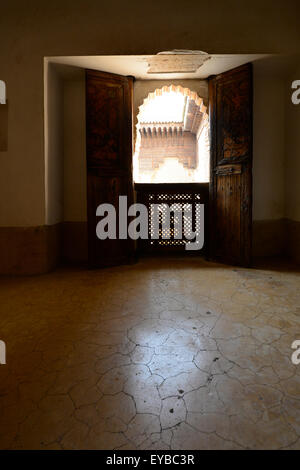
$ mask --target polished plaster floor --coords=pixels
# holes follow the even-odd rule
[[[1,278],[0,283],[0,338],[7,343],[7,365],[0,365],[0,449],[300,449],[300,367],[292,364],[292,342],[300,338],[300,273],[285,268],[259,269],[242,269],[223,266],[195,259],[145,259],[134,265],[103,270],[63,269],[42,276],[17,278]]]

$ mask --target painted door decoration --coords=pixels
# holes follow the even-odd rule
[[[211,143],[211,170],[210,193],[210,254],[211,258],[227,263],[244,266],[249,266],[251,262],[252,201],[252,64],[247,64],[240,67],[213,77],[209,78],[210,121]]]

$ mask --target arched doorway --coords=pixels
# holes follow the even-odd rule
[[[136,141],[133,162],[133,175],[135,183],[209,183],[209,124],[207,110],[202,98],[195,92],[181,86],[170,85],[157,89],[146,97],[143,103],[139,108],[138,121],[136,128]]]
[[[91,266],[109,266],[131,262],[136,256],[136,238],[127,237],[122,224],[118,236],[99,238],[95,232],[99,205],[110,204],[118,217],[120,197],[125,195],[130,206],[136,190],[137,201],[148,207],[147,217],[152,204],[178,205],[180,211],[183,205],[191,203],[196,210],[202,204],[211,213],[209,218],[210,234],[205,233],[204,251],[210,241],[210,258],[237,265],[249,265],[251,261],[252,201],[252,67],[250,63],[208,78],[211,155],[210,162],[210,182],[197,182],[197,178],[189,182],[180,182],[179,175],[186,175],[185,167],[189,174],[195,174],[200,155],[170,155],[171,160],[163,161],[163,171],[159,171],[160,162],[152,158],[152,162],[159,165],[155,178],[164,180],[171,173],[170,168],[175,168],[179,180],[167,183],[152,182],[140,183],[132,174],[132,156],[133,77],[116,75],[104,72],[86,71],[87,190],[89,257]],[[137,139],[151,135],[151,139],[158,143],[160,139],[179,143],[180,137],[186,130],[190,114],[184,105],[182,118],[174,118],[173,126],[169,118],[159,125],[159,119],[149,123],[149,118],[139,121],[139,134]],[[146,249],[157,249],[188,250],[188,241],[174,237],[166,241],[162,238],[151,241],[152,223],[150,216],[145,239]],[[178,92],[187,97],[190,104],[199,108],[203,122],[207,121],[206,109],[199,97],[191,91],[171,86],[161,91]],[[182,121],[184,126],[181,132],[178,126]],[[172,226],[169,231],[173,237],[175,232]],[[204,227],[208,227],[207,212]],[[155,100],[159,95],[159,91],[153,95]]]

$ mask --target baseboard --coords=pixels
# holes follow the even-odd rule
[[[252,253],[254,257],[261,257],[280,256],[284,254],[285,246],[285,238],[286,234],[285,227],[286,223],[285,219],[279,219],[277,220],[259,220],[253,221],[252,249]]]
[[[252,249],[253,257],[270,257],[285,256],[290,258],[293,262],[300,263],[300,222],[282,218],[277,220],[265,220],[253,221],[253,238]]]
[[[33,227],[0,227],[0,274],[17,275],[32,275],[45,273],[53,269],[62,261],[74,264],[86,264],[88,259],[87,222],[64,222],[59,224]],[[289,256],[295,262],[300,263],[300,222],[285,219],[253,221],[253,254],[254,258],[261,257]]]
[[[54,225],[50,225],[31,227],[0,227],[0,274],[17,275],[33,275],[47,272],[55,268],[59,262],[61,238],[61,228],[59,223]]]
[[[88,259],[88,241],[87,222],[62,222],[62,261],[70,263],[78,263],[82,264],[87,263]]]

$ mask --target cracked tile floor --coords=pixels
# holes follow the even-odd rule
[[[38,277],[2,278],[0,290],[0,338],[7,344],[7,365],[0,365],[0,449],[296,449],[300,449],[300,367],[291,363],[291,343],[300,337],[300,275],[296,272],[232,268],[195,259],[144,259],[135,265],[103,270],[63,269]]]

